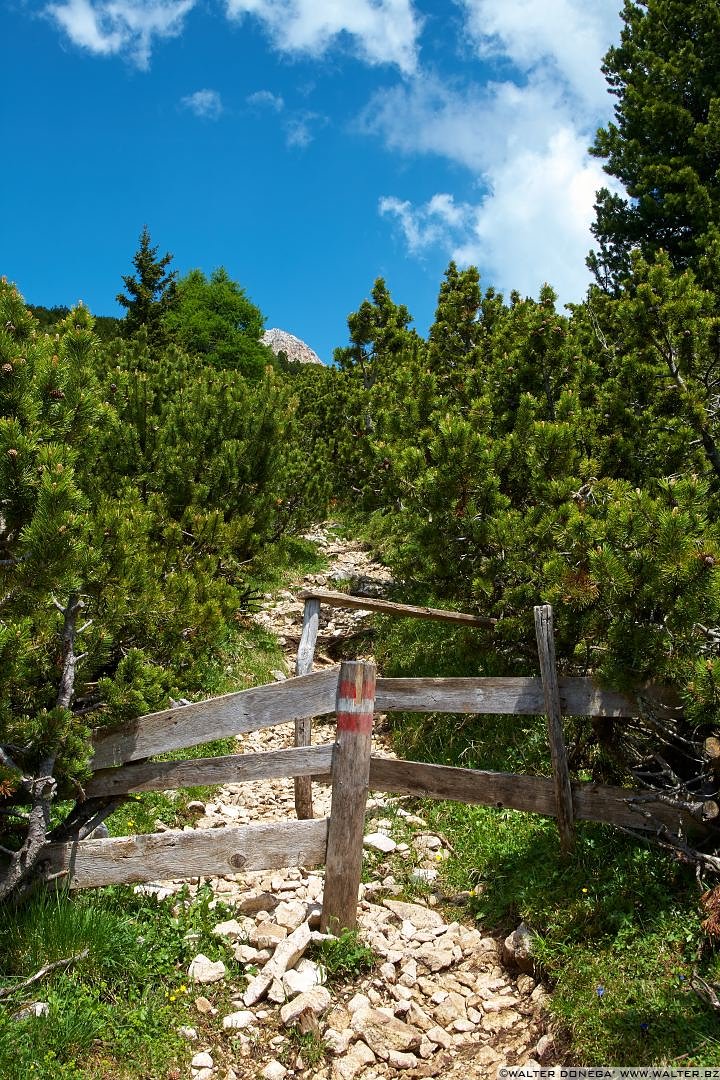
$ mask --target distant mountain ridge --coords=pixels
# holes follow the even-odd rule
[[[282,351],[290,362],[321,364],[323,363],[316,353],[305,343],[293,334],[278,328],[273,328],[265,331],[261,338],[262,343],[270,347],[277,356]]]

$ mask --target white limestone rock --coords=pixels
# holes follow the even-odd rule
[[[188,976],[191,981],[200,984],[208,984],[220,981],[225,977],[226,971],[225,964],[221,961],[212,962],[208,957],[203,954],[198,954],[189,965],[188,972]]]

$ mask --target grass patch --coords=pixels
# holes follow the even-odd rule
[[[376,956],[372,949],[361,942],[356,931],[346,930],[336,938],[320,942],[313,950],[313,959],[325,968],[329,982],[337,982],[355,978],[372,970],[377,962]]]
[[[172,1067],[186,1064],[191,1052],[176,1030],[178,1025],[189,1021],[190,993],[186,971],[191,960],[200,950],[213,959],[223,959],[232,975],[234,962],[226,945],[210,930],[227,915],[222,905],[211,909],[212,892],[202,888],[194,899],[182,894],[171,904],[140,895],[127,888],[112,888],[70,897],[64,894],[40,893],[19,911],[4,911],[0,932],[0,953],[4,956],[0,986],[16,985],[47,963],[88,952],[66,971],[52,971],[42,983],[12,996],[0,1006],[0,1075],[56,1080],[115,1077],[165,1078]],[[25,1003],[38,1000],[49,1003],[48,1016],[16,1021],[11,1016]]]

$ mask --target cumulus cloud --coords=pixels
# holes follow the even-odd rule
[[[182,32],[186,17],[195,5],[196,0],[62,0],[62,2],[49,4],[44,9],[45,13],[58,24],[74,44],[97,55],[128,54],[140,68],[148,68],[154,39],[176,36]]]
[[[223,111],[223,105],[221,97],[218,91],[206,88],[197,91],[181,99],[181,104],[200,118],[214,120],[219,118]]]
[[[476,264],[482,267],[486,278],[505,291],[515,288],[523,294],[536,294],[543,283],[548,280],[564,301],[580,299],[589,281],[584,259],[591,245],[590,226],[594,218],[595,193],[608,180],[598,161],[587,156],[585,139],[570,128],[557,130],[543,148],[521,151],[492,169],[492,191],[477,205],[462,240],[455,234],[452,255],[461,264]]]
[[[526,0],[455,0],[465,13],[467,33],[480,56],[500,56],[508,59],[523,71],[531,71],[542,65],[561,78],[571,92],[587,107],[605,109],[608,103],[607,86],[600,70],[601,59],[613,40],[618,36],[620,25],[618,0],[595,0],[590,4],[585,0]]]
[[[461,263],[478,263],[486,279],[502,288],[535,293],[547,278],[565,300],[580,300],[589,279],[583,260],[592,243],[595,193],[602,186],[614,187],[599,162],[586,152],[598,125],[607,120],[611,105],[600,70],[603,55],[617,35],[619,23],[615,0],[597,0],[590,11],[585,0],[506,0],[500,5],[489,0],[455,0],[465,13],[467,36],[478,55],[502,60],[495,70],[512,70],[512,76],[494,82],[455,84],[425,74],[375,93],[360,119],[361,129],[382,139],[388,148],[410,155],[431,154],[466,167],[481,193],[474,203],[456,202],[450,193],[441,193],[416,206],[396,192],[382,197],[378,212],[394,220],[412,254],[436,246]]]
[[[264,109],[266,108],[278,113],[283,111],[285,104],[283,97],[263,88],[247,96],[246,103],[254,107]]]
[[[408,75],[415,70],[417,61],[417,43],[422,23],[413,8],[412,0],[225,0],[228,17],[238,18],[248,15],[259,18],[277,50],[287,53],[304,53],[319,57],[341,34],[351,38],[362,59],[371,64],[392,64]]]

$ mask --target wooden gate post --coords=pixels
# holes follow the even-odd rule
[[[553,623],[553,609],[549,604],[534,607],[535,624],[548,727],[555,793],[557,821],[560,837],[561,850],[567,855],[575,847],[575,835],[572,791],[562,726],[562,712],[556,666]]]
[[[302,629],[296,661],[295,675],[299,676],[311,673],[319,626],[320,600],[308,597],[305,601]],[[311,777],[295,777],[294,782],[294,794],[296,815],[298,819],[309,819],[313,817]],[[308,718],[295,720],[295,747],[311,745],[312,727],[312,720]]]
[[[369,785],[369,775],[375,692],[375,666],[370,663],[347,661],[340,666],[337,700],[337,728],[332,767],[332,798],[328,834],[324,896],[320,930],[335,933],[356,927],[358,894],[361,875],[366,804]]]

